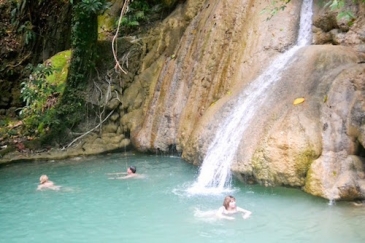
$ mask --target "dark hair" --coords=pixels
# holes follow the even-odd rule
[[[130,166],[129,169],[134,173],[136,173],[136,167],[134,166]]]

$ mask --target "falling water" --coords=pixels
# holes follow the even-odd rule
[[[301,13],[300,25],[298,37],[296,45],[281,55],[255,80],[240,94],[234,107],[223,123],[219,127],[213,141],[209,147],[206,156],[203,161],[197,181],[187,190],[191,193],[219,193],[230,190],[231,178],[231,174],[230,167],[236,153],[243,134],[248,123],[251,121],[257,110],[261,108],[265,102],[267,95],[263,95],[271,85],[280,78],[281,73],[287,65],[292,56],[302,47],[310,44],[311,39],[312,11],[312,0],[304,0],[302,4]]]

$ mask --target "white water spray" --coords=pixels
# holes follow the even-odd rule
[[[231,164],[237,152],[238,147],[248,123],[251,121],[257,110],[265,104],[266,97],[265,93],[267,89],[277,81],[280,77],[281,73],[285,68],[292,57],[300,48],[311,43],[312,9],[312,0],[304,0],[302,4],[301,13],[300,26],[296,45],[278,57],[258,78],[251,82],[249,86],[240,94],[234,107],[223,123],[219,127],[213,141],[209,147],[206,156],[203,161],[197,181],[188,190],[189,193],[199,194],[214,193],[222,193],[230,190],[231,180],[231,172],[230,170]]]

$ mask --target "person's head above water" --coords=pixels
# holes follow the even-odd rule
[[[233,196],[229,195],[230,196],[226,196],[224,200],[223,205],[225,208],[226,209],[231,208],[235,208],[236,206],[236,200]]]
[[[40,183],[43,184],[48,181],[48,176],[46,175],[42,175],[39,180],[40,180]]]
[[[129,175],[130,174],[133,173],[133,174],[136,173],[136,167],[134,166],[130,166],[127,171]]]

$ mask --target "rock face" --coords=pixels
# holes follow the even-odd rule
[[[266,5],[266,1],[233,1],[228,4],[222,1],[212,1],[208,3],[201,1],[188,1],[164,23],[162,30],[158,30],[159,35],[159,42],[154,45],[159,50],[152,50],[144,61],[146,69],[136,78],[144,83],[150,82],[147,99],[144,103],[142,121],[132,132],[133,144],[140,150],[166,151],[174,145],[178,151],[183,151],[193,131],[198,124],[209,107],[227,94],[233,93],[238,89],[233,85],[245,85],[267,65],[271,59],[283,51],[295,41],[296,37],[299,5],[290,5],[287,12],[281,14],[270,22],[265,21],[265,16],[259,14]],[[148,64],[153,55],[154,64]],[[190,20],[189,25],[183,20]],[[195,16],[192,20],[190,16]]]
[[[364,79],[365,64],[358,64],[357,54],[348,48],[337,46],[310,46],[300,50],[295,60],[290,67],[286,70],[281,79],[272,90],[275,94],[269,106],[274,104],[272,108],[265,110],[265,115],[255,118],[254,125],[244,136],[251,138],[261,133],[259,141],[253,144],[254,152],[250,155],[250,147],[244,143],[239,152],[237,160],[231,168],[245,178],[245,176],[253,177],[262,184],[269,185],[287,185],[297,187],[303,187],[309,193],[327,198],[336,199],[340,198],[353,199],[360,198],[365,189],[361,176],[364,170],[361,157],[363,146],[360,141],[359,124],[360,114],[364,114],[364,106],[359,104],[364,91],[359,85]],[[305,97],[305,102],[298,105],[293,105],[293,100],[298,97]],[[265,124],[259,127],[255,124]],[[251,140],[249,145],[253,146]]]
[[[134,82],[139,84],[126,90],[123,97],[145,97],[142,103],[137,104],[131,99],[124,101],[132,108],[120,120],[130,130],[132,144],[141,151],[167,151],[173,148],[182,153],[183,158],[197,165],[201,164],[219,124],[230,111],[238,93],[243,92],[246,86],[268,66],[272,60],[293,45],[296,39],[301,1],[291,1],[287,8],[268,21],[260,12],[267,6],[267,1],[216,1],[186,1],[145,40],[149,49],[139,73]],[[268,186],[281,185],[303,188],[308,193],[330,199],[365,199],[364,121],[365,117],[364,91],[365,83],[364,44],[364,5],[349,6],[358,17],[350,22],[336,19],[336,14],[316,5],[313,20],[313,44],[297,52],[277,83],[267,92],[268,99],[249,123],[231,166],[232,171],[239,179],[254,181]],[[297,97],[304,97],[306,101],[297,105],[292,104]]]

